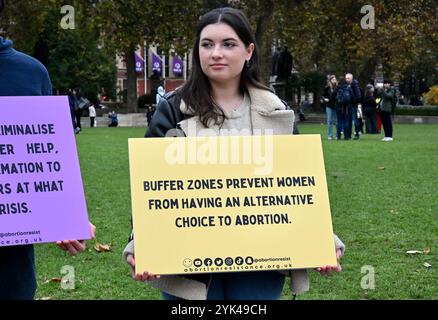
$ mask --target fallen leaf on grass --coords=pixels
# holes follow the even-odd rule
[[[96,242],[94,247],[97,252],[107,252],[111,250],[111,249],[110,245],[106,244],[102,244],[98,242]]]
[[[385,167],[377,167],[378,170],[385,170]]]
[[[430,252],[430,248],[426,248],[422,251],[416,250],[411,250],[405,252],[408,254],[429,254]]]
[[[427,268],[431,268],[433,266],[427,262],[426,262],[422,265]]]
[[[421,254],[424,252],[422,251],[414,250],[410,250],[405,252],[408,254]]]
[[[36,299],[39,300],[43,300],[44,301],[49,300],[52,298],[50,297],[43,297]]]
[[[59,283],[63,280],[60,278],[53,278],[49,280],[46,282],[50,282]]]

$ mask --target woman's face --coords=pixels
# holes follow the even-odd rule
[[[247,48],[240,39],[232,27],[224,23],[209,24],[203,29],[200,35],[199,53],[201,68],[204,73],[211,81],[225,83],[234,80],[240,80],[240,75],[244,66],[245,62],[251,58],[254,48],[254,44],[250,44]]]
[[[333,85],[335,85],[337,82],[336,77],[334,77],[330,80]]]

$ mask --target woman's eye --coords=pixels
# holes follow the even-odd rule
[[[205,48],[211,48],[212,46],[212,44],[210,43],[202,43],[201,46]]]
[[[228,42],[224,43],[224,46],[227,48],[231,48],[237,46],[233,43],[226,43]]]

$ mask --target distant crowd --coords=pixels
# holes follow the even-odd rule
[[[348,140],[352,139],[359,140],[365,125],[365,132],[372,134],[380,133],[382,125],[384,132],[384,136],[382,140],[386,142],[393,141],[393,129],[391,115],[394,111],[397,101],[396,91],[392,83],[389,79],[385,79],[382,85],[377,85],[373,83],[367,84],[364,91],[360,86],[358,82],[351,73],[347,73],[339,82],[334,74],[327,77],[327,83],[321,101],[326,109],[328,129],[327,133],[329,140],[338,140],[343,139]],[[336,132],[332,132],[334,124],[336,128]]]

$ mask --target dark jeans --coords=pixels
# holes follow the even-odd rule
[[[90,127],[94,127],[95,121],[95,117],[90,117]]]
[[[374,134],[377,133],[377,113],[375,112],[366,112],[365,114],[364,112],[366,127],[366,133]]]
[[[338,139],[341,139],[341,133],[343,130],[344,136],[344,138],[347,140],[351,139],[352,121],[351,111],[347,109],[344,110],[340,109],[336,109],[337,123],[337,133],[336,135]]]
[[[32,245],[25,245],[23,246],[18,246],[0,247],[0,300],[30,300],[34,299],[36,287],[35,262],[34,259],[34,250]]]
[[[209,286],[207,300],[279,300],[284,286],[285,276],[277,271],[261,271],[259,272],[248,272],[226,273],[218,273],[212,274],[212,278]],[[164,293],[162,293],[164,300],[180,300],[177,297]]]
[[[392,125],[391,112],[381,111],[380,114],[385,134],[385,137],[393,137],[393,129]]]

